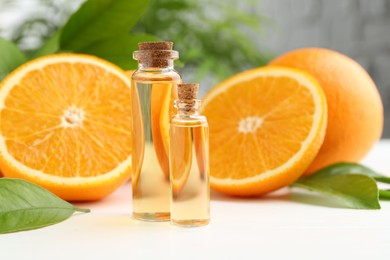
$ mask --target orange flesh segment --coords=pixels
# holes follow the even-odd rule
[[[82,177],[97,176],[111,171],[128,158],[131,151],[131,136],[130,91],[128,86],[113,73],[91,64],[71,63],[66,63],[51,64],[39,69],[28,72],[17,85],[12,88],[5,99],[5,106],[1,112],[2,121],[1,129],[9,154],[21,163],[33,169],[42,171],[46,174],[65,177]],[[68,118],[64,121],[64,116],[68,112]]]
[[[270,66],[251,70],[238,74],[216,86],[207,93],[203,100],[202,113],[208,118],[210,133],[210,183],[212,188],[218,191],[232,195],[249,196],[264,194],[290,184],[301,176],[319,151],[325,135],[327,114],[327,109],[325,96],[317,81],[307,73],[298,70],[281,67],[274,67]]]
[[[207,108],[210,125],[215,134],[213,139],[209,141],[221,161],[213,161],[214,167],[229,167],[230,177],[239,179],[256,175],[260,172],[273,169],[285,163],[301,148],[301,144],[309,133],[313,120],[314,102],[308,89],[298,85],[295,80],[287,78],[267,78],[268,82],[264,79],[262,83],[252,82],[244,82],[235,87],[228,90],[217,97],[215,103],[208,104]],[[242,99],[234,101],[241,103],[240,108],[228,113],[219,106],[217,99],[229,99],[233,98]],[[237,131],[241,120],[247,119],[248,129],[252,120],[248,118],[253,118],[261,124],[254,133],[244,133]],[[237,164],[227,165],[220,162],[222,161],[239,162],[251,160],[251,167],[243,167]],[[226,116],[225,126],[212,124],[217,121]],[[284,85],[284,88],[271,88],[272,83]],[[227,175],[222,176],[216,175],[217,178],[223,178]],[[251,88],[246,88],[247,85],[255,85]]]

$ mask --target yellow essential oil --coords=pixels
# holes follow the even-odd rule
[[[197,226],[208,225],[210,218],[209,158],[209,140],[208,124],[205,116],[199,114],[198,109],[201,101],[197,99],[198,84],[178,84],[178,95],[179,99],[175,102],[178,112],[171,120],[170,127],[170,147],[169,152],[170,172],[171,194],[171,223],[180,226]]]
[[[133,217],[137,219],[151,221],[168,221],[170,218],[170,194],[168,148],[169,144],[169,124],[170,110],[172,112],[173,102],[177,95],[176,89],[177,84],[181,82],[181,77],[174,69],[173,61],[178,58],[178,52],[172,50],[172,43],[168,42],[139,43],[140,50],[134,52],[134,59],[138,60],[139,68],[132,76],[133,135],[132,174]]]

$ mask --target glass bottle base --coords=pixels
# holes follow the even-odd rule
[[[168,221],[170,220],[170,213],[168,212],[147,213],[139,213],[133,212],[133,217],[138,220],[155,222]]]
[[[193,227],[204,226],[210,223],[210,219],[206,219],[182,220],[172,220],[171,218],[171,224],[173,224],[177,226],[186,227]]]

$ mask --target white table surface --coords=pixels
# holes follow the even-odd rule
[[[76,214],[65,222],[38,230],[0,235],[0,260],[27,259],[147,259],[300,259],[390,259],[390,202],[381,201],[382,210],[356,210],[339,208],[330,201],[319,199],[312,200],[307,194],[295,189],[291,192],[286,188],[263,198],[242,199],[227,197],[212,192],[211,213],[211,222],[208,226],[196,228],[179,228],[166,223],[151,223],[134,220],[131,216],[131,185],[127,184],[104,200],[92,203],[80,203],[76,206],[91,208],[92,212],[88,214]],[[364,161],[365,164],[390,175],[390,139],[377,144]]]

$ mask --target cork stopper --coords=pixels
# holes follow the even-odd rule
[[[173,42],[142,42],[138,43],[139,50],[172,50],[173,46]]]
[[[198,97],[199,84],[197,83],[185,83],[183,84],[178,84],[177,87],[177,93],[178,97],[180,100],[191,99],[197,99]]]
[[[198,107],[200,104],[200,100],[197,99],[199,87],[199,83],[186,83],[184,84],[178,84],[177,91],[178,89],[178,99],[176,103],[178,110],[185,114],[189,115],[197,113],[198,109]]]
[[[163,68],[168,66],[173,65],[173,60],[178,58],[178,52],[173,50],[172,51],[173,46],[173,42],[140,42],[138,44],[139,50],[134,52],[133,56],[137,60],[143,64],[143,66],[148,67]]]

